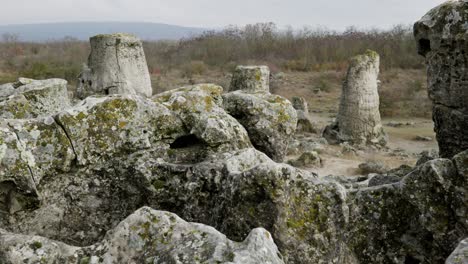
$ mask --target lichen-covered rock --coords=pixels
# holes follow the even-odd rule
[[[164,145],[168,146],[179,136],[184,135],[185,131],[181,120],[165,106],[137,96],[125,95],[115,95],[107,97],[89,97],[76,106],[59,113],[56,117],[57,121],[64,129],[72,143],[80,165],[95,164],[110,159],[114,159],[125,156],[129,153],[150,148],[157,145]]]
[[[224,152],[239,149],[251,147],[249,136],[243,126],[223,109],[222,87],[211,84],[200,84],[198,85],[184,87],[156,95],[153,100],[162,104],[172,111],[181,119],[184,126],[193,137],[182,139],[180,145],[176,144],[176,148],[189,147],[197,143],[197,139],[208,146],[208,148],[216,152]]]
[[[190,221],[201,222],[215,227],[232,239],[239,240],[246,236],[251,228],[261,226],[270,231],[284,256],[287,263],[345,263],[340,261],[347,258],[346,247],[339,239],[341,230],[347,221],[347,207],[344,201],[346,197],[340,184],[326,182],[315,179],[315,175],[305,171],[299,170],[287,165],[274,163],[264,154],[253,149],[246,149],[235,152],[220,154],[198,164],[174,164],[161,161],[149,160],[144,157],[133,163],[140,164],[134,173],[134,177],[151,179],[154,189],[150,204],[154,208],[171,211]]]
[[[467,184],[452,160],[443,159],[430,161],[414,170],[397,182],[353,190],[348,193],[348,203],[350,210],[350,220],[346,234],[347,245],[361,263],[442,263],[455,247],[457,242],[467,236],[466,215],[461,216],[468,206],[466,193],[459,191],[467,188]],[[462,153],[460,159],[465,159],[467,154]]]
[[[82,99],[88,96],[98,94],[123,94],[138,95],[148,97],[152,96],[152,90],[150,77],[142,44],[140,40],[132,35],[119,33],[117,34],[104,34],[95,36],[90,38],[91,52],[88,61],[88,66],[84,65],[82,72],[79,77],[79,84],[77,88],[77,96]]]
[[[12,191],[18,190],[25,195],[28,196],[37,201],[38,195],[31,167],[35,165],[33,155],[19,140],[13,129],[9,126],[1,125],[0,128],[0,204],[0,210],[8,212],[15,211],[14,206],[17,203],[11,201]],[[25,207],[25,202],[21,204]]]
[[[72,145],[64,131],[55,121],[52,117],[42,119],[18,120],[6,120],[0,121],[0,127],[2,131],[0,134],[0,160],[2,165],[0,169],[0,185],[4,185],[8,192],[4,192],[0,195],[0,199],[4,201],[3,207],[7,209],[11,213],[21,210],[23,207],[27,207],[34,203],[39,195],[36,188],[44,176],[52,176],[69,171],[75,156]],[[28,195],[33,200],[27,199]]]
[[[252,264],[263,263],[279,264],[284,263],[278,250],[269,232],[261,228],[253,229],[243,242],[233,242],[211,227],[200,224],[186,222],[173,213],[153,210],[147,207],[143,207],[128,217],[114,228],[108,232],[102,241],[87,247],[76,247],[42,237],[12,234],[0,229],[0,258],[4,264],[41,263],[64,263],[68,264],[97,263],[224,263]]]
[[[21,78],[17,83],[9,84],[7,89],[0,89],[0,118],[7,119],[22,119],[44,117],[58,112],[70,106],[70,101],[68,97],[67,86],[67,81],[60,79],[36,80]]]
[[[448,1],[447,2],[431,10],[419,21],[414,24],[414,33],[418,48],[418,52],[426,58],[428,77],[428,88],[429,96],[433,103],[433,116],[441,157],[449,158],[468,148],[468,136],[466,132],[468,128],[468,89],[466,84],[468,53],[466,42],[468,38],[466,27],[468,20],[468,1]]]
[[[269,93],[269,87],[270,71],[267,66],[237,66],[233,74],[230,86],[229,91],[241,90],[248,93],[258,93],[256,92],[265,93]]]
[[[240,122],[247,130],[252,144],[259,150],[265,153],[275,161],[282,161],[287,153],[287,146],[296,129],[297,121],[297,114],[291,103],[286,99],[280,96],[267,93],[248,94],[242,91],[236,91],[223,95],[223,106],[226,111]]]
[[[456,248],[446,261],[445,263],[448,264],[467,264],[468,262],[468,238],[462,241],[461,241],[457,248]]]
[[[357,56],[351,59],[345,82],[344,81],[339,110],[336,122],[325,129],[323,135],[331,144],[335,144],[343,142],[348,142],[359,145],[371,145],[382,146],[386,144],[386,136],[382,127],[379,109],[379,100],[377,79],[379,72],[380,57],[375,51],[367,51],[365,54]]]

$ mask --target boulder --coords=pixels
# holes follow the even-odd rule
[[[367,51],[365,54],[359,55],[351,59],[350,64],[345,81],[343,86],[338,115],[335,123],[327,127],[324,131],[323,135],[330,144],[338,144],[342,142],[348,142],[358,145],[369,145],[382,146],[386,145],[386,135],[383,130],[380,117],[379,106],[378,83],[377,79],[379,72],[380,57],[375,51]]]
[[[99,263],[220,263],[232,263],[247,264],[264,263],[279,264],[284,263],[278,250],[269,232],[261,228],[253,229],[243,242],[234,242],[213,228],[202,224],[188,223],[172,213],[153,210],[148,207],[143,207],[129,216],[106,234],[102,241],[86,247],[76,247],[38,236],[13,234],[0,229],[0,257],[4,263],[18,264],[23,263],[62,263],[66,264]]]
[[[466,24],[468,20],[468,1],[447,1],[430,11],[414,25],[414,34],[417,44],[419,53],[426,58],[428,78],[428,89],[429,97],[433,103],[433,118],[441,157],[449,158],[464,150],[468,149],[468,136],[466,132],[468,128],[468,90],[466,82],[468,56],[466,42],[468,35],[466,29]]]
[[[243,91],[235,91],[223,95],[223,106],[226,111],[240,122],[246,129],[253,145],[259,150],[265,153],[275,161],[282,161],[286,155],[289,141],[295,133],[297,122],[297,114],[291,103],[286,99],[280,96],[267,93],[250,94]]]
[[[359,164],[359,168],[362,174],[366,174],[375,173],[380,174],[385,173],[388,169],[382,162],[376,161],[367,161],[367,162]]]
[[[3,85],[4,88],[0,88],[0,118],[7,119],[25,119],[49,116],[71,106],[68,96],[67,87],[67,81],[60,79],[36,80],[20,78],[18,82],[10,84]]]
[[[459,241],[467,236],[466,217],[460,217],[468,205],[465,194],[459,191],[465,189],[468,185],[460,181],[462,177],[456,167],[453,161],[445,159],[437,159],[426,163],[412,171],[397,182],[366,188],[360,188],[348,191],[348,200],[350,221],[345,232],[347,244],[361,263],[443,263]],[[466,153],[461,155],[466,158]]]
[[[190,138],[185,137],[174,143],[176,149],[181,149],[187,147],[186,142],[189,146],[198,143],[206,144],[213,152],[225,152],[238,149],[247,148],[251,146],[249,136],[245,128],[234,118],[223,109],[222,87],[211,84],[200,84],[192,86],[184,87],[156,95],[153,100],[162,104],[167,107],[177,115],[188,132],[192,135],[192,139],[197,139],[197,142],[191,142]]]
[[[320,157],[317,152],[313,151],[308,151],[303,153],[302,153],[300,157],[295,160],[292,160],[287,163],[291,164],[292,166],[299,167],[320,167],[322,166],[322,162]]]
[[[241,90],[248,93],[255,93],[259,92],[262,93],[266,93],[270,92],[269,88],[270,72],[269,68],[266,66],[237,66],[233,74],[229,90],[230,92],[233,91]]]
[[[103,94],[107,95],[112,94],[123,94],[138,95],[148,97],[152,96],[152,90],[150,77],[142,44],[138,38],[129,34],[117,33],[119,34],[104,34],[95,36],[90,38],[91,52],[89,56],[87,65],[84,65],[82,72],[79,77],[79,83],[77,89],[77,94],[78,98],[83,99],[90,95]]]

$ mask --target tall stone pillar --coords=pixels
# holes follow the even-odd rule
[[[426,58],[428,78],[428,90],[429,96],[433,103],[433,118],[441,157],[450,158],[468,148],[468,32],[468,1],[449,1],[429,11],[420,21],[414,24],[414,33],[419,53]]]
[[[350,64],[345,81],[343,86],[338,115],[336,121],[333,125],[327,127],[324,132],[324,137],[331,143],[349,142],[353,144],[364,145],[378,145],[382,146],[386,144],[386,136],[383,130],[379,109],[378,79],[380,58],[376,52],[368,50],[365,54],[359,55],[351,59]]]
[[[150,77],[141,41],[134,36],[126,34],[98,35],[90,38],[91,48],[91,52],[88,59],[88,65],[85,65],[82,72],[79,77],[79,84],[77,90],[77,97],[82,98],[95,94],[135,94],[148,97],[152,95],[152,90]]]

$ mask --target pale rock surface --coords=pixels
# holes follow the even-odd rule
[[[447,264],[468,264],[468,238],[460,242],[460,244],[458,246],[445,262]]]
[[[234,242],[211,227],[202,224],[188,223],[173,213],[153,210],[148,207],[143,207],[132,214],[107,233],[101,242],[85,247],[76,247],[38,236],[16,235],[0,229],[0,259],[6,264],[41,263],[62,263],[66,264],[99,263],[178,263],[185,264],[210,263],[255,264],[259,263],[280,264],[284,263],[280,254],[269,232],[261,228],[253,229],[243,242]]]
[[[79,84],[77,88],[77,96],[82,99],[88,96],[98,94],[123,94],[138,95],[148,97],[152,96],[152,90],[150,77],[142,44],[140,40],[136,37],[128,34],[119,33],[117,34],[108,34],[98,35],[90,38],[91,52],[89,56],[87,65],[84,65],[82,72],[79,77]]]
[[[68,97],[67,82],[61,79],[35,80],[23,78],[19,78],[18,82],[9,84],[5,84],[0,87],[0,118],[9,119],[23,119],[43,117],[56,113],[66,108],[70,107],[71,103]]]
[[[223,95],[223,106],[226,111],[240,122],[247,129],[252,144],[259,150],[265,153],[271,158],[276,161],[281,162],[286,155],[289,142],[292,137],[295,133],[297,124],[297,114],[291,103],[286,99],[280,96],[267,93],[260,93],[252,94],[241,91],[235,91]]]
[[[332,144],[347,142],[358,145],[371,145],[384,146],[386,143],[386,136],[383,130],[379,109],[378,79],[380,59],[378,54],[373,51],[367,51],[365,54],[357,56],[351,59],[350,64],[345,81],[343,86],[338,115],[335,123],[327,127],[324,132],[324,137]]]

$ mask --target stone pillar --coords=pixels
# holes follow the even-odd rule
[[[468,148],[468,35],[467,31],[468,19],[468,1],[449,1],[429,11],[420,21],[414,24],[414,33],[419,53],[426,58],[428,79],[428,94],[433,103],[433,118],[439,146],[440,157],[449,158]]]
[[[335,123],[325,129],[324,136],[331,143],[349,142],[353,144],[366,145],[378,145],[382,146],[386,144],[386,136],[383,130],[379,109],[378,80],[380,57],[375,51],[367,51],[365,54],[357,56],[351,59],[350,64],[345,81],[343,85],[341,98],[338,115]]]
[[[316,133],[317,131],[316,125],[312,120],[311,115],[310,117],[309,112],[308,105],[305,99],[301,97],[293,97],[292,100],[292,104],[297,113],[297,124],[296,133]]]
[[[270,71],[267,66],[237,66],[233,74],[231,82],[229,91],[241,90],[245,92],[251,93],[264,92],[269,92],[269,83]]]
[[[141,41],[134,36],[126,34],[98,35],[90,38],[91,48],[91,52],[88,59],[88,65],[85,65],[82,72],[79,77],[79,84],[77,90],[77,96],[82,99],[94,94],[136,94],[141,96],[150,97],[152,93],[151,81]]]

